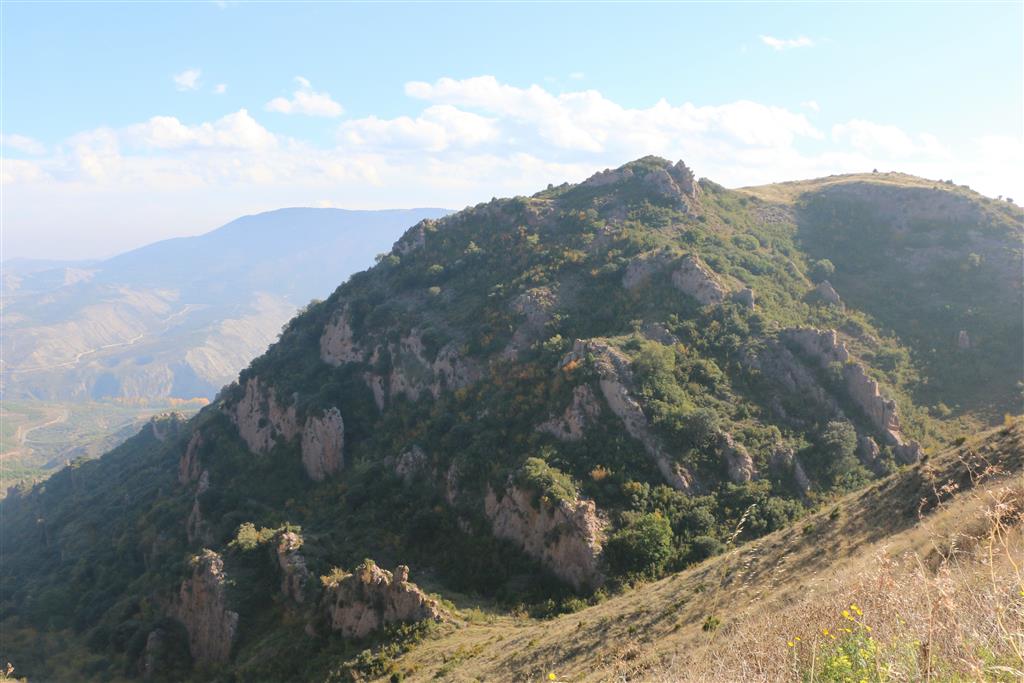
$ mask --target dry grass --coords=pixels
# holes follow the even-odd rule
[[[414,648],[397,663],[409,680],[485,681],[540,681],[554,673],[558,681],[819,681],[1018,680],[1024,643],[1021,509],[1024,505],[1024,425],[1019,420],[846,497],[788,529],[770,535],[676,575],[637,588],[579,612],[544,621],[512,616],[464,620]],[[858,678],[841,673],[841,647],[856,660],[859,649],[870,649],[869,665]],[[843,618],[846,609],[862,626]]]
[[[1018,477],[994,487],[973,490],[969,500],[950,505],[952,515],[971,510],[976,514],[966,528],[951,537],[924,525],[933,540],[930,552],[912,551],[895,558],[880,550],[862,571],[842,573],[800,600],[776,609],[763,610],[720,631],[710,645],[694,657],[677,660],[650,679],[670,681],[774,681],[797,680],[830,681],[966,681],[1024,680],[1024,577],[1021,562],[1024,557],[1024,480]]]
[[[844,183],[865,182],[876,184],[902,187],[928,189],[940,187],[946,190],[976,196],[980,195],[960,186],[946,184],[939,180],[934,180],[897,172],[875,173],[843,174],[814,179],[791,181],[767,185],[738,188],[738,191],[756,196],[766,201],[781,203],[790,203],[806,192]]]

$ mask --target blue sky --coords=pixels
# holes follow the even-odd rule
[[[293,204],[369,208],[424,206],[459,207],[496,196],[530,192],[650,153],[686,160],[698,173],[732,186],[881,168],[957,180],[991,195],[1024,196],[1022,124],[1022,3],[726,4],[468,4],[8,3],[3,4],[3,257],[92,258],[169,236],[203,232],[242,214]]]

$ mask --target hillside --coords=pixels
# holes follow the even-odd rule
[[[1000,388],[1021,381],[1019,359],[999,355],[1018,343],[1001,323],[1019,318],[1022,291],[1006,264],[1021,266],[1021,211],[955,187],[921,202],[916,189],[855,179],[805,191],[730,190],[694,176],[684,164],[647,157],[573,185],[551,187],[530,197],[496,200],[411,227],[381,260],[290,321],[276,342],[193,419],[161,418],[100,460],[77,464],[1,503],[7,529],[1,620],[10,640],[8,657],[29,677],[130,678],[232,680],[350,680],[381,672],[380,663],[419,639],[405,671],[444,662],[443,679],[489,644],[452,645],[450,626],[470,618],[444,598],[466,595],[498,612],[495,629],[545,629],[551,622],[521,621],[641,600],[628,586],[686,570],[679,582],[719,566],[731,548],[800,524],[821,505],[881,478],[897,487],[947,444],[997,414],[1020,411],[1019,393],[986,390],[989,372],[1001,371]],[[959,285],[956,297],[918,320],[924,353],[904,338],[892,287],[919,301],[950,291],[944,260],[978,254],[976,274]],[[584,651],[533,650],[539,635],[487,666],[533,674],[532,667],[589,655]],[[974,358],[979,372],[952,380],[932,350]],[[868,216],[878,253],[849,246],[857,215]],[[1019,454],[1019,438],[1010,431],[1000,449]],[[885,290],[856,281],[857,271],[888,284]],[[891,525],[913,517],[890,515],[879,534],[898,533]],[[964,234],[955,245],[932,249],[956,229]],[[483,628],[466,631],[475,639],[505,636]],[[662,626],[634,623],[632,636]]]

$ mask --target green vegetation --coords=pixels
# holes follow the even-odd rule
[[[896,404],[905,433],[930,449],[963,431],[967,392],[981,393],[976,379],[961,377],[963,388],[949,388],[954,375],[903,333],[906,304],[889,294],[920,280],[929,292],[947,292],[940,268],[906,259],[891,265],[863,244],[945,243],[952,228],[913,221],[912,240],[890,206],[862,221],[844,197],[824,193],[785,202],[700,181],[693,195],[672,194],[687,179],[661,159],[647,158],[626,166],[620,183],[555,187],[533,196],[494,201],[413,228],[406,240],[418,248],[395,250],[287,323],[275,344],[189,423],[161,440],[144,431],[97,462],[77,462],[35,489],[4,503],[9,557],[0,571],[14,593],[4,597],[0,621],[16,637],[11,660],[30,677],[59,677],[58,645],[25,634],[61,634],[95,680],[133,675],[149,633],[160,627],[178,647],[184,641],[165,616],[193,555],[207,547],[223,554],[230,603],[240,616],[232,664],[218,674],[259,681],[297,670],[310,680],[390,675],[400,632],[353,644],[329,634],[303,636],[304,620],[316,611],[316,585],[300,611],[281,597],[281,570],[269,549],[282,530],[302,531],[302,555],[311,575],[337,581],[339,571],[372,556],[384,567],[407,564],[443,591],[469,594],[498,611],[549,616],[581,608],[602,596],[577,596],[514,540],[496,540],[484,501],[513,482],[535,493],[537,506],[589,498],[597,508],[606,541],[599,563],[611,593],[638,579],[653,580],[780,529],[885,471],[891,458],[885,447],[871,473],[859,462],[858,435],[883,436],[845,391],[840,368],[823,368],[784,345],[780,331],[799,326],[831,328]],[[265,453],[248,450],[230,416],[254,377],[299,424],[336,406],[344,417],[345,467],[335,476],[313,483],[303,469],[301,438],[279,439]],[[1018,382],[1010,357],[1015,343],[993,322],[1016,291],[998,276],[991,253],[972,245],[957,305],[917,317],[922,332],[950,341],[948,311],[977,310],[979,378],[999,369]],[[685,254],[698,254],[728,293],[720,305],[702,306],[673,282],[673,270]],[[351,328],[353,360],[334,367],[320,359],[323,330],[342,315]],[[203,436],[195,452],[209,485],[178,483],[179,461],[195,431]],[[1019,239],[1002,208],[978,229],[1011,252]],[[615,365],[626,398],[642,409],[643,423],[615,414],[609,364]],[[810,294],[815,279],[831,280],[847,306],[821,306]],[[575,435],[538,427],[560,421],[569,408],[582,426]],[[610,355],[567,356],[577,339],[594,341]],[[693,478],[688,492],[671,487],[665,462]],[[712,606],[701,617],[712,634],[729,620]],[[913,400],[932,391],[948,412],[921,408]],[[642,262],[651,266],[633,285],[623,286],[629,267]],[[807,523],[809,540],[845,517]],[[1017,406],[997,394],[980,412]],[[734,294],[748,286],[757,297],[753,308]],[[552,545],[574,530],[560,527],[543,540]],[[771,367],[772,349],[794,367]],[[982,283],[999,291],[978,303]],[[867,224],[869,235],[842,236]],[[450,383],[459,374],[480,380]],[[253,428],[271,424],[265,413]]]

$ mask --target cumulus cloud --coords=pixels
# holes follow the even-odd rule
[[[0,133],[0,147],[9,150],[14,150],[25,154],[34,155],[38,155],[42,154],[46,151],[46,147],[40,142],[30,137],[16,134],[6,134]]]
[[[783,39],[767,35],[760,35],[761,42],[774,50],[779,51],[804,47],[811,47],[815,44],[813,40],[805,36],[789,39]]]
[[[212,122],[206,122],[195,125],[184,124],[178,118],[167,116],[156,116],[145,122],[127,127],[123,132],[122,138],[137,146],[156,149],[170,149],[192,147],[263,150],[276,144],[276,137],[251,117],[245,108]]]
[[[860,119],[854,119],[844,123],[836,124],[832,129],[832,137],[836,142],[845,143],[859,151],[894,159],[899,159],[917,155],[933,158],[949,157],[949,151],[932,135],[923,132],[913,136],[896,126],[877,123]]]
[[[200,86],[201,69],[191,68],[181,72],[172,76],[172,79],[179,91],[186,91],[195,90]]]
[[[309,80],[299,76],[295,78],[298,88],[293,94],[292,100],[282,97],[274,98],[265,105],[266,111],[288,114],[301,114],[310,116],[329,117],[338,117],[345,111],[342,105],[332,99],[328,92],[315,92]]]
[[[154,225],[148,217],[157,199],[168,206],[168,229],[190,225],[211,228],[211,216],[223,218],[289,205],[312,205],[320,201],[356,209],[404,206],[463,206],[495,196],[528,194],[550,183],[577,182],[595,172],[649,154],[684,160],[699,174],[731,187],[873,169],[898,170],[933,178],[954,178],[986,193],[1022,197],[1024,142],[1017,138],[983,137],[954,149],[932,135],[855,117],[821,131],[806,118],[806,105],[793,109],[748,100],[711,104],[656,102],[641,107],[625,106],[590,88],[556,94],[536,85],[519,86],[483,77],[406,83],[410,112],[396,117],[366,116],[330,124],[336,134],[332,143],[316,144],[274,132],[245,108],[208,121],[187,121],[174,116],[155,116],[127,127],[90,129],[50,146],[31,159],[3,159],[1,182],[19,186],[9,194],[8,232],[72,224],[83,230],[107,226],[114,205],[119,220]],[[299,81],[300,92],[314,92],[309,82]],[[75,206],[74,216],[59,213]]]
[[[819,112],[820,108],[819,104],[814,100],[808,100],[801,102],[801,106],[814,112]]]

